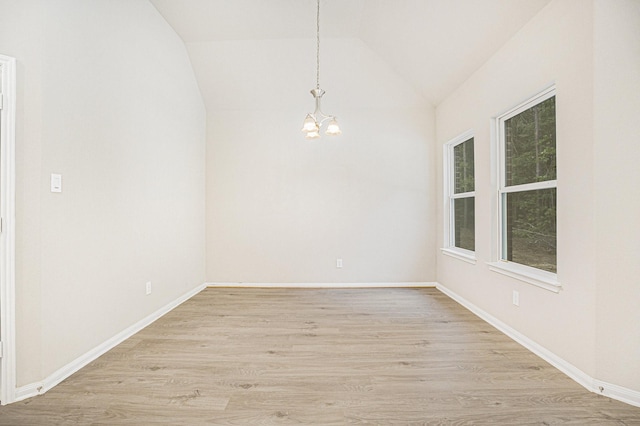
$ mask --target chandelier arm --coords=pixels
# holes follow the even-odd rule
[[[319,126],[320,126],[325,122],[328,120],[335,119],[335,117],[333,116],[324,114],[322,111],[317,110],[313,114],[315,119]]]

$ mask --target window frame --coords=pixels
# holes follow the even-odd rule
[[[505,250],[506,194],[545,189],[556,189],[557,198],[558,178],[553,180],[506,186],[505,129],[505,124],[507,120],[551,98],[556,96],[556,89],[554,85],[540,92],[498,116],[494,120],[494,133],[496,141],[496,165],[494,169],[497,173],[495,193],[496,211],[496,223],[494,260],[488,263],[490,270],[506,275],[554,292],[559,292],[561,288],[557,272],[555,273],[507,260]],[[557,222],[558,211],[556,206],[556,220]],[[558,113],[556,108],[556,126]],[[556,233],[556,245],[559,238]],[[556,270],[558,265],[556,256]],[[556,136],[556,149],[557,147],[557,134]]]
[[[474,211],[475,209],[475,138],[473,130],[468,130],[444,144],[443,154],[444,210],[444,246],[441,250],[443,254],[447,255],[472,264],[476,263],[475,249],[474,251],[455,246],[455,215],[454,204],[456,199],[474,198]],[[455,193],[455,157],[454,148],[470,140],[474,140],[474,191],[469,191],[462,193]],[[475,245],[475,234],[474,236],[474,247]]]

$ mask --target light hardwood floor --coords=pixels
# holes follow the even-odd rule
[[[301,424],[324,425],[367,424],[398,425],[440,424],[445,425],[556,425],[640,425],[640,409],[589,392],[435,289],[250,289],[208,288],[66,380],[47,394],[0,408],[0,425],[117,425],[121,424],[144,425],[161,424],[184,425],[282,425]]]

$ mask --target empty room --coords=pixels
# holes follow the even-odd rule
[[[640,425],[640,142],[640,0],[0,0],[0,425],[248,424]]]

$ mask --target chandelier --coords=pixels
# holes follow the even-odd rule
[[[328,121],[326,132],[327,135],[333,136],[342,134],[335,116],[327,115],[321,111],[321,98],[326,92],[320,88],[319,80],[320,78],[320,0],[317,0],[316,39],[316,88],[310,91],[315,100],[315,109],[313,113],[307,114],[303,124],[302,131],[306,133],[306,139],[315,139],[320,137],[320,130],[323,124]]]

